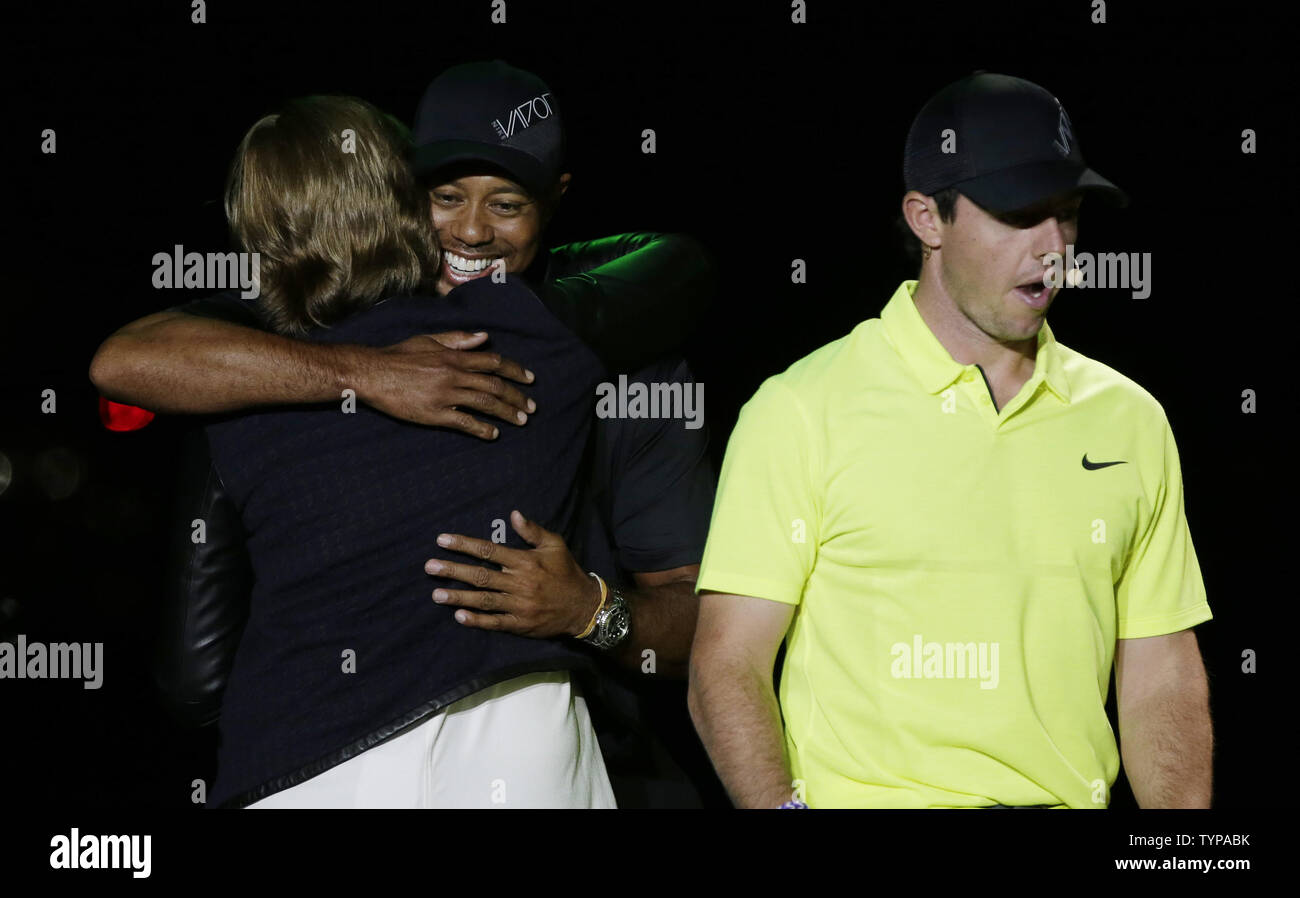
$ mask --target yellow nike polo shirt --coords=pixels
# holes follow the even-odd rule
[[[924,323],[912,300],[916,280],[901,284],[880,315],[768,379],[744,407],[726,452],[697,588],[796,604],[779,691],[792,773],[811,807],[966,807],[996,804],[1104,808],[1120,764],[1116,741],[1104,710],[1116,640],[1183,631],[1212,617],[1184,513],[1181,472],[1175,441],[1161,405],[1132,379],[1057,342],[1045,321],[1039,333],[1034,374],[999,414],[978,367],[956,362]]]

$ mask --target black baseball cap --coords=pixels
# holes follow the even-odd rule
[[[431,82],[418,106],[413,129],[412,167],[417,176],[424,176],[453,163],[472,161],[486,162],[504,170],[535,196],[543,196],[559,178],[564,155],[564,135],[558,106],[548,87],[538,76],[498,60],[457,65],[448,69]]]
[[[1002,213],[1029,207],[1060,193],[1080,188],[1103,196],[1121,207],[1129,202],[1123,191],[1087,166],[1064,106],[1046,89],[1022,78],[979,71],[947,86],[930,99],[914,119],[907,137],[903,165],[905,188],[928,195],[952,187],[989,212]],[[954,152],[943,152],[950,137],[955,143]]]

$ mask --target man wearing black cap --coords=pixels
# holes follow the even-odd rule
[[[716,486],[707,454],[707,428],[690,429],[673,419],[600,419],[594,433],[593,498],[580,540],[583,560],[596,571],[591,584],[560,544],[554,550],[563,560],[540,575],[528,575],[544,549],[521,552],[459,534],[446,534],[444,545],[476,557],[490,557],[505,569],[485,584],[479,567],[440,565],[432,572],[484,586],[486,590],[439,591],[434,598],[466,609],[458,614],[464,624],[530,635],[577,635],[589,629],[588,639],[632,676],[635,694],[607,683],[606,700],[676,744],[687,766],[698,751],[682,713],[679,683],[655,683],[653,673],[683,676],[697,612],[693,589]],[[499,270],[521,273],[530,283],[554,283],[554,269],[577,251],[623,255],[649,235],[631,235],[539,253],[543,230],[571,179],[563,168],[565,140],[558,103],[547,85],[532,74],[496,61],[455,66],[436,78],[421,101],[414,128],[413,170],[429,184],[433,218],[443,252],[440,287],[449,289]],[[617,744],[602,730],[606,759],[621,806],[696,804],[699,800],[676,765],[653,739],[624,738]],[[675,285],[668,270],[646,271],[649,260],[612,265],[605,282],[621,291],[645,281],[666,292],[690,291],[690,267]],[[695,380],[683,359],[669,357],[629,373],[629,383],[686,385]],[[647,322],[642,330],[617,329],[629,342],[614,353],[629,359],[637,354],[634,340],[664,345],[674,324],[665,318]],[[631,589],[607,588],[600,573]],[[569,321],[581,333],[587,326]]]
[[[1066,110],[1048,91],[1021,79],[979,72],[940,91],[917,115],[906,142],[902,212],[923,257],[919,279],[902,283],[879,316],[767,380],[744,408],[728,447],[700,578],[701,613],[691,660],[690,705],[698,730],[736,804],[755,807],[1105,807],[1122,758],[1104,708],[1114,662],[1123,762],[1137,800],[1143,807],[1208,806],[1212,741],[1205,673],[1191,627],[1212,617],[1184,514],[1178,453],[1163,407],[1135,382],[1057,342],[1044,317],[1054,296],[1044,268],[1076,238],[1079,204],[1086,194],[1125,201],[1119,190],[1086,166]],[[772,686],[773,659],[788,639],[778,701]]]
[[[570,178],[562,169],[564,141],[556,100],[539,78],[498,61],[453,67],[433,82],[420,105],[415,126],[414,169],[429,180],[432,212],[443,252],[439,293],[500,270],[525,277],[553,313],[592,344],[612,371],[630,371],[633,383],[684,383],[694,380],[680,357],[654,360],[692,328],[713,289],[711,267],[698,244],[682,235],[630,234],[544,251],[541,234]],[[489,552],[504,569],[483,591],[453,591],[448,597],[463,624],[542,638],[581,637],[640,681],[683,676],[697,609],[693,586],[712,504],[714,477],[707,455],[707,428],[687,429],[679,419],[599,420],[590,449],[592,477],[578,534],[579,556],[598,575],[590,578],[559,537],[513,514],[510,525],[537,549],[525,551],[449,533],[449,549]],[[515,423],[516,412],[531,412],[524,395],[499,378],[527,381],[515,362],[470,351],[484,339],[461,333],[419,338],[377,353],[358,347],[301,344],[250,328],[260,323],[234,296],[190,304],[128,325],[103,344],[91,375],[104,394],[134,404],[175,412],[219,412],[254,404],[320,401],[352,386],[360,399],[398,418],[456,428],[489,439],[494,427],[465,413],[475,409]],[[212,622],[208,629],[178,633],[160,666],[174,701],[191,718],[213,721],[247,604],[236,528],[213,523],[235,519],[199,463],[189,459],[193,486],[205,485],[180,514],[187,524],[197,514],[208,523],[206,543],[182,542],[185,556],[175,573],[177,630],[193,619]],[[643,730],[604,750],[620,804],[697,805],[700,797],[662,747]],[[603,698],[637,725],[672,726],[672,708],[680,707],[679,684],[646,682],[641,700],[611,682]],[[699,750],[686,722],[678,754]],[[484,571],[445,564],[436,570],[448,577]]]

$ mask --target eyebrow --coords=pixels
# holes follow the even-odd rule
[[[521,186],[510,183],[506,185],[494,188],[488,191],[486,195],[509,194],[516,194],[526,197],[529,201],[533,201],[533,197],[524,189]],[[428,188],[432,191],[447,188],[451,188],[459,190],[465,190],[454,181],[449,181]]]

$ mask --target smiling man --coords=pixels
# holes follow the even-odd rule
[[[512,548],[466,534],[442,534],[438,544],[473,558],[488,558],[502,569],[486,577],[481,567],[430,560],[427,572],[463,581],[479,589],[436,590],[433,600],[461,607],[456,616],[463,624],[536,637],[582,638],[607,658],[606,700],[643,731],[614,745],[602,729],[606,757],[620,806],[694,806],[717,787],[683,711],[684,677],[696,616],[695,578],[702,554],[715,485],[706,428],[688,428],[678,419],[614,418],[600,418],[593,432],[590,503],[572,553],[559,535],[544,532],[515,513],[511,524],[528,545]],[[429,187],[431,214],[443,252],[439,287],[446,290],[504,270],[548,290],[557,290],[555,272],[586,256],[595,264],[608,252],[599,289],[622,293],[648,282],[662,293],[701,292],[696,266],[684,264],[674,285],[672,252],[689,262],[692,244],[677,247],[654,235],[631,235],[543,250],[544,230],[572,180],[565,168],[565,138],[558,105],[548,86],[533,74],[497,61],[453,66],[432,82],[417,111],[413,168]],[[680,356],[625,369],[630,382],[683,386],[695,379]],[[675,324],[666,316],[637,328],[609,327],[607,333],[627,335],[629,345],[612,349],[614,356],[634,357],[638,339],[663,346]],[[616,305],[596,303],[585,306],[601,318],[618,312]],[[567,321],[578,332],[597,329],[592,322]],[[653,732],[678,748],[675,762]],[[561,314],[581,303],[550,304]],[[697,783],[689,784],[680,767],[693,769]],[[628,251],[645,246],[638,259]]]
[[[441,591],[433,598],[465,607],[457,616],[467,626],[501,629],[538,637],[583,636],[629,668],[639,670],[645,649],[655,653],[664,673],[684,674],[695,615],[693,585],[712,499],[713,475],[706,457],[707,436],[689,433],[677,422],[611,419],[599,421],[593,469],[596,519],[589,519],[579,537],[587,560],[604,562],[610,581],[633,580],[627,596],[585,573],[555,535],[515,529],[538,549],[536,539],[549,539],[547,552],[522,552],[460,534],[446,534],[440,545],[499,562],[505,569],[490,582],[470,581],[486,590]],[[412,169],[428,186],[432,219],[444,254],[438,288],[448,290],[498,272],[518,274],[527,282],[555,290],[553,270],[579,255],[598,255],[603,243],[611,261],[603,288],[625,290],[638,281],[651,282],[663,293],[675,290],[662,252],[652,261],[657,275],[650,278],[644,262],[621,262],[630,245],[650,243],[654,235],[631,235],[543,252],[543,232],[572,178],[564,169],[565,137],[556,103],[547,85],[533,74],[497,61],[453,66],[432,82],[417,111]],[[683,360],[670,358],[632,372],[631,379],[661,383],[693,380]],[[482,577],[481,570],[431,562],[429,573]],[[662,337],[628,332],[628,337],[660,344]],[[594,619],[609,604],[618,614]],[[602,530],[613,536],[614,546],[602,545]],[[580,333],[587,325],[569,322]],[[594,313],[610,311],[593,304]]]
[[[542,231],[569,182],[570,174],[562,173],[551,187],[533,188],[546,192],[534,194],[512,179],[506,169],[497,169],[488,162],[462,161],[438,170],[429,190],[432,215],[443,249],[438,288],[443,293],[476,278],[490,276],[496,268],[512,273],[526,271],[539,256]]]
[[[1015,77],[978,73],[941,90],[916,117],[906,142],[902,212],[922,256],[919,280],[902,282],[879,315],[767,380],[744,408],[728,445],[700,578],[701,608],[689,673],[691,713],[722,779],[737,804],[749,807],[1105,807],[1121,761],[1142,807],[1205,807],[1210,802],[1212,740],[1204,669],[1191,627],[1212,617],[1184,513],[1179,455],[1161,404],[1132,380],[1058,342],[1045,319],[1057,291],[1044,289],[1044,260],[1075,241],[1081,197],[1124,197],[1086,165],[1062,105],[1045,89]],[[1104,711],[1113,661],[1116,680],[1120,747]],[[786,640],[779,703],[772,684],[774,657]]]

